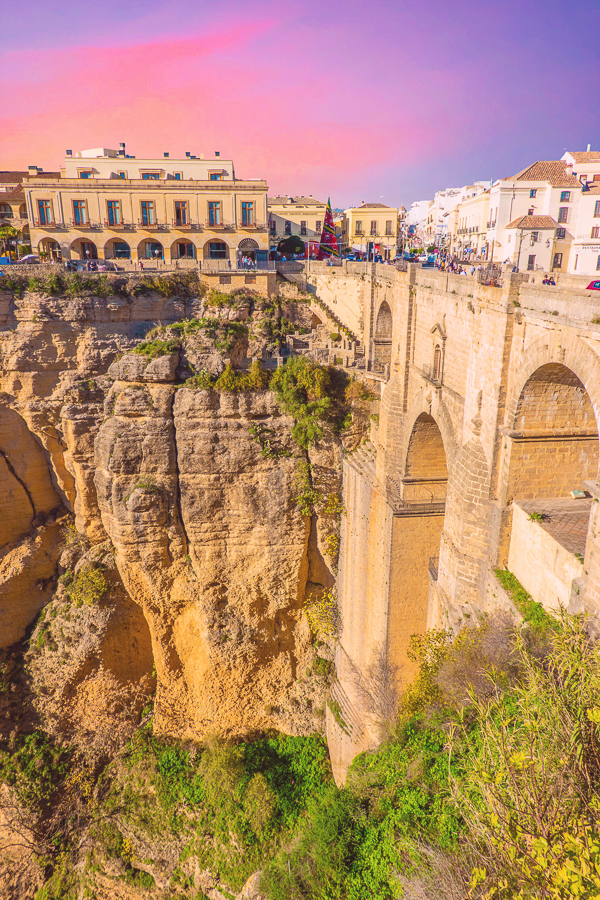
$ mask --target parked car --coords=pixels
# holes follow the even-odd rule
[[[36,264],[40,264],[40,258],[35,254],[29,254],[22,257],[19,261],[22,264],[29,264],[27,265]]]
[[[591,290],[599,290],[600,292],[600,281],[596,280],[597,281],[592,281],[587,287],[586,289]]]

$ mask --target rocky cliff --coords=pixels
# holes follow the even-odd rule
[[[27,636],[44,607],[29,646],[37,708],[45,723],[78,734],[107,730],[119,694],[134,712],[156,680],[155,731],[194,739],[214,731],[233,736],[273,726],[289,733],[306,733],[323,726],[323,683],[308,676],[317,652],[304,611],[306,599],[334,586],[342,435],[332,427],[316,445],[303,450],[290,436],[294,422],[262,382],[210,387],[219,375],[238,377],[227,364],[247,373],[251,358],[268,357],[289,332],[310,327],[311,315],[302,303],[287,304],[246,291],[227,297],[187,276],[168,280],[130,279],[125,283],[102,281],[102,297],[93,283],[70,282],[57,296],[43,286],[14,284],[0,295],[0,492],[3,514],[0,524],[0,646],[9,647]],[[307,509],[297,502],[299,472],[310,472],[311,488],[323,502]],[[343,432],[350,447],[365,427],[365,415]]]

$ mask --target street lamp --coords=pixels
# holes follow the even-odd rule
[[[538,233],[539,229],[527,232],[523,230],[520,230],[520,239],[519,244],[517,261],[516,268],[517,274],[520,270],[520,255],[522,243],[523,236],[527,234],[532,235]],[[532,241],[530,246],[534,246],[535,241]]]

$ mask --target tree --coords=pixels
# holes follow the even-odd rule
[[[0,227],[0,242],[2,246],[3,253],[6,254],[9,250],[9,245],[14,243],[15,251],[15,256],[18,256],[18,245],[17,241],[21,231],[13,226],[9,225],[4,225]]]
[[[280,241],[278,245],[278,252],[286,255],[301,254],[305,254],[305,243],[296,235],[291,235]]]

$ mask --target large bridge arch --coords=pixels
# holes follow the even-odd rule
[[[402,689],[415,674],[407,655],[412,634],[426,632],[430,618],[430,599],[437,577],[440,547],[444,523],[449,461],[441,429],[434,415],[429,410],[422,410],[412,420],[412,427],[407,439],[400,488],[401,495],[395,504],[392,524],[387,653],[389,662],[398,675],[398,688]]]

